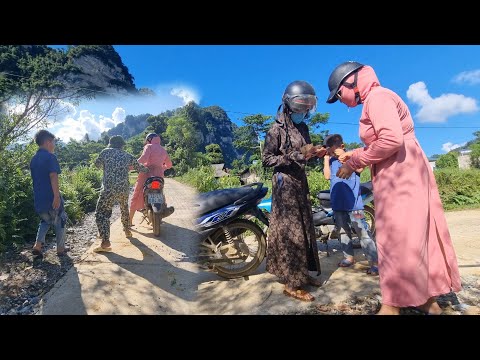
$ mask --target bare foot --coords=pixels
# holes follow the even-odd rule
[[[399,315],[400,313],[400,308],[383,304],[382,304],[381,308],[377,314],[375,315]]]

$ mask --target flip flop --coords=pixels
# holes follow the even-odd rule
[[[112,250],[112,248],[111,247],[103,248],[100,246],[98,247],[94,249],[93,248],[93,252],[97,253],[104,252],[111,252]]]
[[[379,271],[377,266],[371,266],[371,268],[366,271],[366,274],[369,275],[373,276],[377,276],[379,275]]]
[[[352,267],[350,266],[354,265],[354,261],[350,261],[344,258],[344,259],[340,260],[342,261],[338,263],[339,268],[340,267]]]
[[[39,256],[43,255],[42,251],[37,249],[33,249],[32,252],[33,255],[38,256]]]
[[[303,301],[310,302],[314,301],[315,299],[311,294],[304,290],[300,289],[299,289],[292,292],[285,290],[282,292],[287,296],[292,297],[299,300]],[[310,295],[310,297],[307,296]]]

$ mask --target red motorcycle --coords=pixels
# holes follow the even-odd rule
[[[174,212],[174,206],[167,207],[166,200],[163,192],[164,184],[164,179],[161,177],[154,176],[146,179],[143,189],[144,203],[144,209],[141,210],[146,221],[153,226],[153,232],[155,236],[159,236],[161,227],[162,219],[170,215]]]

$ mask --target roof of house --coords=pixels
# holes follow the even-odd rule
[[[229,174],[228,173],[224,171],[225,167],[225,164],[223,163],[219,164],[214,164],[210,165],[214,168],[214,176],[217,177],[229,176]]]

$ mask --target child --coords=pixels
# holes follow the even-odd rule
[[[370,267],[366,274],[373,275],[378,275],[378,260],[376,244],[369,235],[368,228],[363,211],[364,207],[360,192],[360,178],[359,173],[364,169],[356,169],[348,179],[341,179],[336,176],[337,171],[342,165],[337,158],[345,152],[345,147],[341,135],[336,134],[325,137],[324,145],[327,149],[327,154],[324,158],[324,175],[326,179],[330,180],[330,192],[332,208],[336,225],[340,229],[344,229],[346,234],[340,237],[344,259],[337,265],[341,267],[351,267],[354,263],[354,257],[352,239],[352,226],[360,240],[361,246],[369,263]]]
[[[36,133],[34,138],[39,148],[31,160],[30,165],[31,174],[33,182],[34,202],[35,210],[38,214],[41,220],[32,252],[35,255],[42,255],[42,249],[45,243],[45,237],[51,225],[55,226],[55,231],[57,247],[57,256],[66,255],[67,250],[65,247],[65,227],[67,216],[64,207],[64,202],[60,194],[58,176],[61,172],[59,164],[54,154],[55,144],[55,136],[46,130],[41,130]]]

